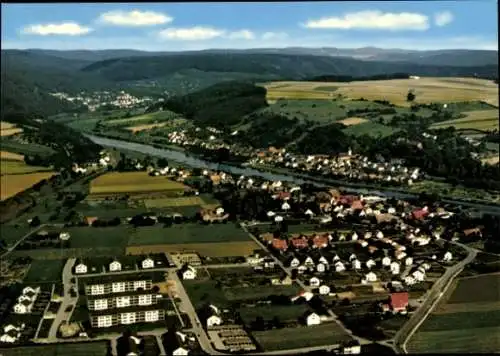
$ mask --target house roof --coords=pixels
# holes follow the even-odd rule
[[[404,308],[408,305],[409,300],[409,296],[408,292],[397,292],[395,293],[391,293],[390,298],[390,304],[393,309],[397,309]]]
[[[164,272],[148,272],[145,270],[142,271],[137,273],[128,273],[126,274],[122,273],[110,274],[106,274],[94,277],[79,277],[81,283],[82,281],[85,285],[102,284],[125,281],[136,281],[149,280],[154,282],[157,281],[164,281]]]

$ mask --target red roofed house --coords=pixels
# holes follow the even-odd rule
[[[291,195],[291,194],[292,193],[283,191],[279,193],[279,198],[282,200],[286,200],[290,199]]]
[[[363,209],[363,205],[361,201],[362,200],[356,200],[352,202],[351,207],[354,210],[361,210]]]
[[[357,199],[357,197],[353,195],[342,195],[338,200],[341,204],[345,204],[350,205]]]
[[[329,242],[328,236],[324,235],[318,235],[313,238],[313,243],[315,247],[320,248],[324,248],[328,246]]]
[[[274,238],[272,241],[272,246],[277,249],[284,251],[287,250],[288,246],[288,244],[286,240],[278,239],[279,238]]]
[[[306,238],[300,237],[295,237],[291,239],[291,243],[294,247],[299,249],[302,248],[306,248],[310,245],[308,245],[308,241]]]
[[[426,209],[419,209],[421,210],[416,210],[412,212],[414,219],[420,220],[422,219],[429,214],[428,210]]]
[[[391,310],[396,313],[399,312],[405,311],[408,305],[409,301],[409,296],[408,292],[394,292],[396,293],[391,293],[388,304],[384,304],[383,306],[383,310],[386,311]]]

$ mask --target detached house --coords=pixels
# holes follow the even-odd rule
[[[394,292],[396,293],[391,293],[388,303],[382,305],[383,310],[386,311],[392,311],[393,313],[404,312],[405,312],[407,307],[409,303],[409,296],[408,292]]]
[[[308,326],[317,325],[321,324],[321,319],[319,315],[313,312],[308,314],[305,317],[306,325]]]
[[[131,274],[118,274],[88,278],[85,282],[85,291],[90,318],[91,326],[99,328],[147,322],[156,322],[165,319],[165,311],[160,302],[162,298],[161,294],[155,293],[152,289],[152,279],[150,274],[140,273],[135,273]]]
[[[112,272],[116,272],[121,271],[122,267],[122,265],[119,261],[115,259],[109,265],[109,271]]]
[[[75,274],[84,274],[88,273],[88,268],[86,264],[81,260],[77,260],[75,264]]]
[[[217,307],[213,305],[209,305],[207,309],[208,315],[207,313],[206,322],[206,327],[208,328],[222,324],[222,320],[220,316],[220,312],[218,308]]]
[[[183,280],[192,280],[196,278],[197,274],[197,272],[195,268],[187,264],[186,264],[179,270],[180,276],[181,276]]]
[[[329,294],[331,290],[329,286],[325,285],[321,285],[319,288],[319,294],[322,295],[327,295]]]
[[[142,268],[145,269],[154,268],[155,264],[153,259],[149,257],[146,257],[141,263]]]

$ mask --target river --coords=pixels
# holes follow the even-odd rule
[[[152,146],[144,144],[114,139],[97,136],[89,134],[83,134],[97,144],[102,146],[133,151],[157,157],[161,157],[181,163],[191,167],[205,169],[215,170],[219,169],[237,175],[261,177],[265,179],[274,181],[279,180],[299,184],[309,183],[317,186],[324,187],[336,186],[346,191],[368,195],[373,195],[391,197],[404,200],[418,197],[417,195],[387,190],[380,191],[373,189],[354,188],[340,184],[336,182],[327,183],[328,179],[299,177],[292,174],[287,175],[257,170],[253,168],[228,165],[227,164],[221,165],[192,156],[184,152],[165,148],[156,148]],[[441,199],[445,202],[459,205],[470,208],[476,209],[483,213],[500,215],[500,206],[461,201],[448,199]],[[318,182],[321,181],[326,183]]]

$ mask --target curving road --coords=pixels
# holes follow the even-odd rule
[[[473,261],[477,254],[477,250],[456,242],[450,242],[463,248],[468,252],[468,256],[460,262],[448,268],[441,278],[435,282],[431,289],[428,292],[426,298],[417,311],[412,315],[410,319],[396,334],[393,340],[395,348],[397,352],[406,354],[407,352],[406,346],[413,335],[432,312],[440,300],[446,293],[455,278],[461,273],[465,266]]]

